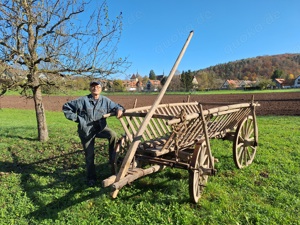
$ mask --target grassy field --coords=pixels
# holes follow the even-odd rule
[[[0,114],[0,224],[81,224],[213,224],[299,224],[300,204],[299,188],[300,184],[299,167],[300,155],[300,117],[258,117],[259,135],[259,147],[255,160],[251,166],[242,170],[236,169],[232,158],[232,142],[215,140],[211,143],[213,155],[220,160],[216,165],[218,171],[216,176],[209,178],[208,185],[198,204],[189,203],[188,184],[188,171],[168,168],[163,171],[140,179],[122,189],[116,199],[111,199],[109,195],[110,189],[101,187],[101,180],[109,176],[107,147],[105,142],[97,142],[96,162],[99,179],[97,187],[92,188],[85,186],[85,177],[84,158],[79,139],[76,133],[76,124],[65,119],[61,112],[47,112],[47,120],[50,136],[50,140],[46,143],[41,143],[36,140],[37,134],[35,112],[31,110],[1,109]],[[109,124],[121,134],[119,121],[110,117]]]

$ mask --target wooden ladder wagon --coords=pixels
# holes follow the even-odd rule
[[[214,138],[229,140],[233,142],[233,158],[235,163],[238,168],[242,168],[251,164],[255,156],[258,142],[258,131],[255,112],[255,108],[260,105],[253,100],[249,103],[234,104],[211,108],[204,110],[202,104],[195,102],[164,104],[158,105],[145,125],[143,132],[139,135],[139,129],[145,121],[147,115],[151,109],[151,106],[128,109],[120,120],[125,133],[125,135],[120,139],[116,148],[117,155],[114,166],[117,174],[103,180],[103,187],[111,186],[112,190],[112,197],[115,198],[119,190],[124,186],[139,178],[161,170],[167,167],[178,168],[188,170],[189,174],[189,192],[191,201],[197,203],[205,187],[208,180],[208,176],[214,175],[216,171],[214,164],[215,160],[211,152],[210,140]]]

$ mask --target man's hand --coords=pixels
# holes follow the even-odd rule
[[[123,110],[117,110],[116,116],[118,119],[122,117],[123,113]]]

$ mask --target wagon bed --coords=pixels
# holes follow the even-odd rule
[[[193,202],[198,202],[209,176],[215,174],[214,162],[216,161],[212,155],[210,144],[210,139],[216,138],[229,140],[233,142],[233,158],[235,163],[238,168],[242,168],[251,164],[255,155],[258,142],[258,131],[256,122],[255,107],[260,105],[253,100],[249,103],[244,103],[221,106],[203,110],[203,105],[197,102],[193,102],[166,104],[158,105],[141,136],[137,137],[138,130],[144,121],[146,116],[151,108],[151,106],[128,109],[120,120],[125,133],[123,137],[119,140],[116,150],[117,156],[114,165],[116,175],[109,177],[103,181],[103,187],[112,186],[112,196],[116,198],[116,193],[124,186],[139,178],[154,172],[161,170],[167,166],[177,168],[189,170],[189,187],[190,197]],[[134,149],[130,147],[138,138],[139,142]],[[121,178],[117,179],[120,172],[126,174]]]

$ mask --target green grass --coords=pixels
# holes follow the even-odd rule
[[[158,173],[144,177],[123,188],[116,199],[110,199],[110,188],[101,188],[101,180],[107,178],[109,174],[107,163],[108,157],[106,142],[97,141],[96,163],[99,180],[97,187],[91,189],[85,185],[85,177],[84,158],[79,139],[76,132],[76,124],[65,119],[61,112],[47,112],[47,120],[50,136],[50,140],[46,143],[38,142],[35,116],[35,112],[31,110],[0,109],[0,224],[128,224],[299,224],[300,202],[299,190],[300,180],[299,172],[300,150],[300,117],[258,117],[259,133],[259,148],[255,159],[252,165],[242,170],[235,169],[232,154],[232,143],[228,141],[213,140],[211,144],[213,155],[220,160],[216,165],[218,172],[216,176],[210,177],[204,194],[197,205],[189,203],[188,184],[188,171],[168,168]],[[121,134],[119,121],[110,117],[109,124]]]

